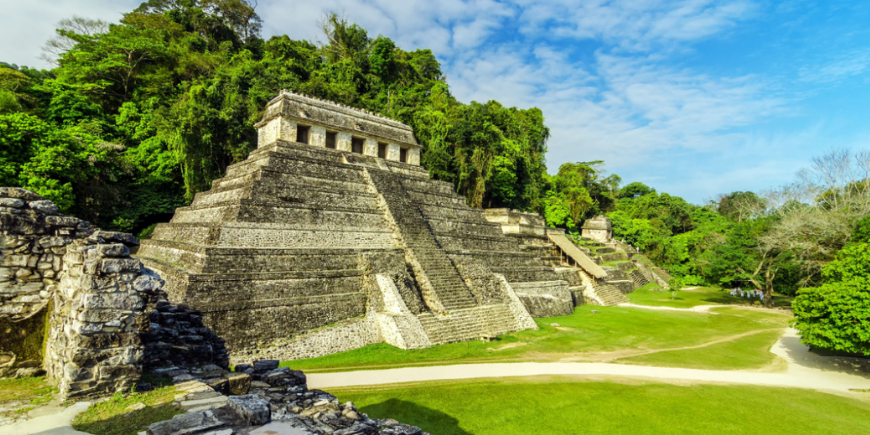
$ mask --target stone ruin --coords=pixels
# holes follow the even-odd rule
[[[46,376],[57,385],[63,398],[96,398],[115,393],[150,390],[154,386],[142,381],[143,371],[170,379],[176,388],[175,404],[185,412],[167,421],[152,424],[145,433],[152,435],[211,434],[285,433],[289,430],[300,435],[428,435],[419,428],[388,419],[373,419],[358,411],[352,402],[340,403],[335,396],[320,390],[308,390],[304,373],[280,367],[277,360],[257,361],[252,365],[238,365],[230,372],[225,342],[203,323],[201,313],[188,307],[167,302],[163,279],[128,254],[140,243],[130,234],[100,230],[77,218],[60,215],[56,206],[33,192],[17,188],[0,188],[0,321],[4,322],[0,337],[0,377]],[[21,346],[32,340],[37,351]]]
[[[581,236],[598,242],[606,243],[612,240],[612,224],[609,218],[603,215],[599,215],[585,221],[581,228]]]
[[[268,104],[259,128],[258,148],[244,161],[230,166],[224,177],[213,182],[211,190],[197,194],[191,206],[178,209],[169,223],[157,225],[151,240],[144,240],[136,255],[165,279],[170,300],[202,311],[204,322],[225,339],[234,361],[243,362],[256,358],[294,359],[318,356],[382,342],[406,349],[492,336],[537,327],[529,312],[539,315],[569,314],[573,307],[568,283],[542,256],[542,251],[505,234],[500,223],[488,221],[483,210],[467,207],[465,198],[454,193],[452,184],[431,179],[419,162],[419,147],[409,126],[358,110],[284,91]]]
[[[159,366],[177,361],[187,364],[214,364],[227,368],[228,354],[221,339],[203,325],[198,313],[186,307],[170,304],[162,291],[163,279],[128,254],[140,243],[129,234],[101,230],[80,219],[61,215],[53,203],[28,190],[0,187],[0,321],[3,327],[0,333],[0,376],[31,376],[45,374],[56,382],[63,397],[92,397],[130,390],[135,387],[144,368]]]
[[[516,288],[517,293],[533,317],[542,317],[571,314],[572,308],[585,304],[610,306],[629,301],[626,295],[651,282],[655,282],[661,287],[667,289],[668,273],[637,258],[639,254],[628,246],[610,238],[610,220],[602,215],[597,218],[599,228],[606,228],[605,232],[595,234],[608,236],[607,242],[596,241],[586,237],[584,243],[589,246],[579,246],[565,235],[565,229],[547,227],[543,218],[539,214],[507,209],[489,209],[484,211],[487,220],[500,224],[505,235],[516,239],[523,251],[536,253],[544,263],[550,264],[558,275],[568,283],[567,293],[554,288],[537,295],[533,289]]]

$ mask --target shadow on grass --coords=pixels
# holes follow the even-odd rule
[[[441,435],[473,435],[460,428],[458,420],[443,412],[422,406],[415,403],[396,399],[390,399],[383,402],[362,407],[360,410],[373,418],[392,418],[403,423],[419,427],[426,432]]]
[[[826,353],[818,351],[809,351],[805,345],[800,342],[800,338],[795,336],[786,336],[781,339],[782,346],[785,348],[787,354],[792,360],[794,364],[805,367],[831,372],[843,373],[870,378],[870,359],[861,357]]]
[[[135,435],[141,431],[145,431],[150,424],[170,419],[176,415],[184,412],[180,407],[172,403],[168,403],[154,406],[149,406],[143,409],[139,410],[112,416],[104,419],[80,423],[74,422],[72,426],[76,430],[98,435]]]

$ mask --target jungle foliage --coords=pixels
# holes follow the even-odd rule
[[[189,203],[195,193],[208,189],[212,180],[221,176],[228,165],[245,159],[256,143],[255,124],[267,102],[285,89],[376,112],[411,125],[424,149],[423,164],[435,178],[451,182],[472,207],[502,206],[543,212],[547,182],[544,155],[549,134],[541,110],[509,108],[495,101],[464,104],[452,97],[438,61],[430,50],[404,51],[388,38],[370,36],[366,30],[332,13],[324,18],[322,26],[326,41],[320,45],[279,35],[265,40],[260,37],[261,20],[247,0],[149,0],[114,24],[77,17],[63,21],[45,49],[57,66],[50,71],[0,64],[0,185],[27,187],[56,202],[63,212],[80,216],[104,228],[137,232],[156,222],[167,220],[176,207]]]

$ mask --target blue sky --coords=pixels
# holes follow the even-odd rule
[[[264,21],[264,36],[287,34],[296,39],[318,39],[317,23],[325,10],[335,10],[369,30],[371,35],[387,35],[404,49],[431,48],[441,62],[455,96],[463,101],[495,99],[507,105],[541,108],[552,131],[547,160],[551,174],[564,162],[604,160],[608,171],[619,174],[625,182],[640,181],[698,204],[734,190],[762,190],[790,182],[812,157],[837,148],[870,149],[870,1],[645,0],[577,1],[346,0],[294,1],[260,0],[257,9]],[[117,21],[121,13],[134,8],[139,1],[110,0],[0,0],[1,61],[45,67],[38,59],[42,43],[53,35],[53,23],[72,14]]]

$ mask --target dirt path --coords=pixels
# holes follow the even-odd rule
[[[329,373],[308,373],[308,381],[311,388],[327,389],[337,387],[360,386],[461,379],[513,377],[550,375],[617,376],[710,383],[729,383],[768,386],[801,388],[841,393],[870,389],[870,379],[857,367],[862,361],[814,355],[798,341],[796,331],[789,328],[770,351],[786,361],[787,367],[784,373],[768,373],[756,371],[705,370],[602,363],[564,362],[542,363],[497,363],[465,364]],[[739,337],[727,337],[719,342],[733,340]],[[715,343],[709,343],[698,347],[704,347]],[[743,336],[763,331],[754,331]]]

